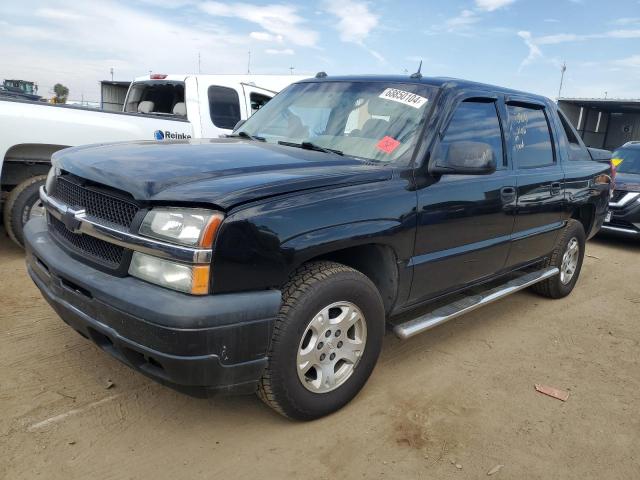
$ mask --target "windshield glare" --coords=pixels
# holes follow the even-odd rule
[[[278,95],[244,123],[236,133],[241,131],[270,143],[287,142],[298,144],[309,142],[317,146],[342,152],[347,155],[380,162],[409,163],[419,128],[424,118],[435,89],[425,85],[408,83],[370,82],[307,82],[292,85]]]
[[[621,149],[614,152],[612,158],[622,160],[618,165],[615,171],[622,173],[627,173],[640,174],[640,149]]]

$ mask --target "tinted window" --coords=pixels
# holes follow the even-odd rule
[[[493,150],[498,168],[502,167],[504,163],[503,157],[502,138],[501,130],[495,104],[491,102],[486,103],[467,101],[458,106],[447,128],[444,136],[436,149],[435,156],[440,159],[446,158],[449,147],[451,143],[460,141],[481,142],[489,144]]]
[[[590,158],[586,149],[580,142],[574,131],[565,116],[558,110],[558,114],[567,140],[568,146],[569,160],[587,160]]]
[[[240,111],[240,103],[238,93],[232,88],[217,86],[211,86],[208,90],[208,95],[211,120],[216,127],[226,129],[233,129],[241,118]]]
[[[250,93],[250,97],[251,111],[252,114],[264,106],[271,98],[271,97],[257,93],[253,92],[254,93]]]
[[[535,109],[519,106],[507,105],[510,129],[509,135],[513,161],[518,168],[531,168],[551,165],[555,162],[552,147],[549,126],[543,109]]]

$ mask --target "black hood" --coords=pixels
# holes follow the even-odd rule
[[[77,176],[127,192],[139,201],[186,202],[212,204],[225,208],[261,198],[313,188],[379,181],[391,178],[391,168],[371,164],[361,160],[297,148],[233,138],[229,139],[195,140],[174,143],[134,142],[86,146],[66,149],[55,154],[53,158],[54,165]]]

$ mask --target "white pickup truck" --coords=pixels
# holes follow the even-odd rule
[[[153,74],[135,79],[128,91],[122,112],[108,112],[95,109],[0,98],[0,184],[2,193],[4,226],[8,234],[17,244],[22,244],[22,226],[33,216],[42,215],[43,211],[38,195],[38,189],[44,182],[52,153],[67,147],[86,144],[138,140],[166,141],[193,138],[214,138],[230,133],[238,121],[246,119],[283,88],[305,77],[265,75],[163,75]]]

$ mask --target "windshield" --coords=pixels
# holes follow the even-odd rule
[[[616,169],[617,172],[624,173],[640,174],[640,149],[619,149],[614,152],[612,158],[614,160],[621,160]]]
[[[148,81],[135,83],[130,88],[126,101],[124,111],[138,113],[160,115],[171,115],[183,117],[186,116],[186,111],[184,89],[184,82],[170,81]]]
[[[409,163],[418,132],[435,91],[434,87],[412,83],[364,82],[306,82],[292,85],[272,99],[244,123],[235,133],[272,143],[280,143],[318,150],[327,149],[337,153],[375,161],[402,164]]]

